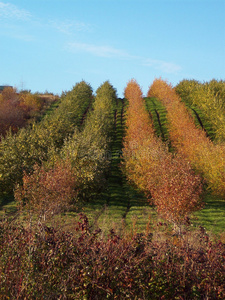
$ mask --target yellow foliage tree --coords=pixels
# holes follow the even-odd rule
[[[174,146],[181,155],[188,160],[197,171],[203,175],[207,182],[210,189],[220,195],[225,196],[225,144],[218,145],[214,145],[212,141],[207,137],[205,131],[202,130],[196,127],[193,119],[189,113],[185,105],[181,100],[172,85],[161,79],[156,79],[150,87],[148,93],[148,97],[156,97],[166,106],[170,138]]]

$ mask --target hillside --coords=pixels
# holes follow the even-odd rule
[[[0,295],[3,299],[17,298],[54,299],[62,297],[68,299],[184,299],[223,299],[225,274],[225,232],[224,170],[220,166],[225,154],[223,141],[216,140],[212,125],[201,109],[184,102],[169,84],[159,79],[150,86],[147,97],[143,96],[140,86],[132,79],[127,85],[123,99],[117,97],[115,88],[106,80],[94,94],[91,86],[84,81],[76,84],[72,90],[62,96],[37,123],[30,127],[19,129],[17,133],[7,135],[0,143]]]

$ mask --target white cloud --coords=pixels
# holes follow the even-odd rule
[[[9,3],[0,2],[0,19],[3,18],[7,18],[21,20],[25,20],[30,19],[31,15],[30,12],[24,9],[21,9],[14,5]]]
[[[82,22],[76,22],[69,20],[61,21],[57,21],[53,20],[49,22],[50,26],[51,26],[60,32],[64,34],[70,35],[71,34],[74,32],[89,31],[90,31],[90,25]]]
[[[143,63],[144,66],[154,67],[152,68],[162,71],[166,73],[176,73],[180,71],[181,69],[182,68],[178,65],[173,63],[160,60],[150,59],[146,59]]]
[[[128,59],[134,58],[134,56],[132,56],[126,52],[122,50],[114,48],[110,46],[106,46],[102,45],[102,46],[92,44],[82,43],[73,42],[68,44],[66,48],[68,48],[66,49],[72,52],[84,52],[89,53],[96,56],[102,57],[106,57],[110,58],[114,57]]]
[[[151,67],[156,70],[159,70],[165,73],[175,74],[181,70],[180,66],[174,63],[168,62],[161,60],[145,58],[140,56],[135,56],[128,53],[120,49],[114,48],[110,46],[98,45],[83,43],[75,42],[67,43],[66,50],[76,53],[81,52],[85,52],[91,54],[95,56],[110,58],[112,58],[127,59],[132,60],[139,64],[141,64],[145,66]]]

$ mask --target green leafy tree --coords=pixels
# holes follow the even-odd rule
[[[93,109],[88,114],[82,131],[76,130],[71,138],[66,141],[61,151],[61,156],[65,159],[69,159],[76,173],[78,185],[85,198],[93,191],[99,190],[104,185],[105,179],[104,175],[109,165],[109,158],[107,154],[109,149],[110,135],[113,125],[114,116],[113,112],[116,101],[116,91],[109,82],[104,82],[97,90],[95,100],[93,104]]]

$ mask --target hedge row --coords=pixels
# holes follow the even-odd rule
[[[114,119],[114,111],[116,107],[117,96],[116,95],[116,91],[110,83],[106,80],[97,90],[95,100],[93,106],[93,110],[89,112],[85,121],[82,132],[75,130],[74,134],[65,143],[60,152],[60,158],[69,161],[77,177],[77,186],[84,198],[94,191],[98,191],[105,184],[105,173],[110,162],[110,157],[109,148]]]

